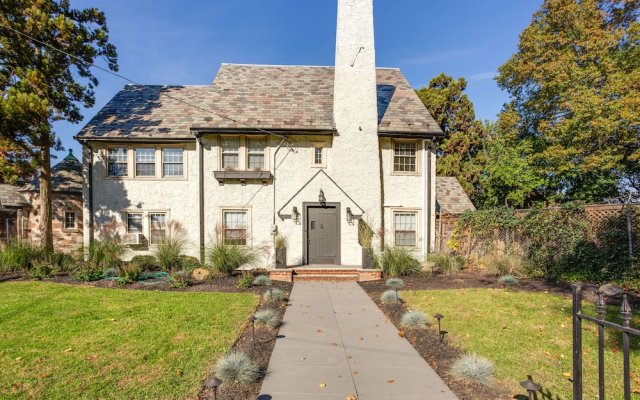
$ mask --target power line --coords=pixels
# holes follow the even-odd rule
[[[146,86],[125,76],[93,63],[89,63],[52,45],[41,41],[31,36],[8,25],[0,23],[0,27],[3,27],[20,35],[27,38],[32,41],[69,57],[87,66],[92,67],[117,77],[132,84],[140,86]],[[242,122],[231,117],[220,114],[204,108],[198,105],[189,102],[185,100],[168,94],[164,94],[166,97],[195,108],[201,111],[214,115],[218,117],[255,130],[284,139],[286,140],[288,148],[289,146],[288,137]]]

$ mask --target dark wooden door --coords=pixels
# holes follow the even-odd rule
[[[326,206],[328,207],[309,207],[307,211],[307,231],[308,247],[307,251],[308,259],[308,264],[339,264],[339,236],[338,215],[336,207]]]

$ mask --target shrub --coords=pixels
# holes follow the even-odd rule
[[[145,271],[152,271],[160,269],[160,265],[156,258],[152,255],[136,255],[131,259],[131,263],[139,266]]]
[[[259,275],[253,280],[252,284],[256,286],[269,286],[271,285],[271,281],[269,277],[265,275]]]
[[[258,326],[264,326],[273,329],[277,328],[280,324],[278,313],[272,309],[265,309],[257,312],[254,315],[256,319],[255,324]]]
[[[102,276],[106,278],[110,278],[117,277],[118,273],[118,270],[111,268],[104,270]]]
[[[190,282],[189,277],[190,279],[190,271],[182,270],[178,270],[173,272],[169,275],[171,280],[173,288],[180,288],[189,286]]]
[[[258,365],[252,362],[246,354],[238,352],[230,352],[219,359],[216,365],[216,376],[222,380],[224,385],[234,386],[247,385],[258,381],[262,375],[262,370]]]
[[[511,274],[519,274],[523,269],[523,260],[518,256],[508,252],[509,253],[489,256],[484,258],[484,263],[486,270],[489,275],[496,276]]]
[[[421,271],[422,268],[420,263],[407,249],[399,247],[387,247],[382,254],[380,261],[383,269],[387,276],[394,277],[409,275]]]
[[[284,298],[284,293],[283,291],[276,288],[272,288],[266,291],[265,291],[263,295],[263,299],[267,301],[274,301],[283,300]]]
[[[385,304],[400,303],[402,302],[402,297],[394,290],[387,290],[381,294],[380,301]]]
[[[398,278],[391,278],[386,281],[386,286],[396,290],[402,289],[404,286],[404,282],[402,279]]]
[[[460,270],[464,268],[464,260],[462,257],[443,253],[433,253],[429,255],[428,260],[429,262],[433,263],[433,272],[451,275]]]
[[[45,259],[46,251],[42,247],[31,244],[25,241],[16,240],[8,243],[2,251],[0,257],[0,271],[4,272],[19,271],[27,271],[32,268],[34,261],[42,260]]]
[[[459,378],[466,379],[479,382],[486,385],[493,383],[493,372],[494,368],[492,362],[485,358],[480,357],[473,353],[469,353],[464,355],[463,355],[456,359],[450,369],[451,374]]]
[[[31,278],[38,279],[42,279],[50,277],[53,273],[54,268],[47,262],[35,262],[32,267],[28,272],[28,274]]]
[[[246,288],[250,287],[253,283],[253,279],[252,277],[247,275],[242,275],[236,282],[236,287],[241,288]]]
[[[101,270],[101,271],[110,268],[118,269],[121,263],[121,258],[124,248],[121,237],[117,234],[107,234],[101,239],[92,241],[89,246],[89,256],[88,260]]]
[[[509,287],[518,286],[519,284],[519,280],[513,276],[511,275],[507,275],[500,277],[498,281],[502,284]]]
[[[222,242],[217,242],[208,252],[208,258],[214,269],[228,276],[232,275],[235,270],[246,264],[251,264],[257,261],[257,255],[253,250],[239,246],[226,244]]]
[[[87,282],[100,280],[103,275],[103,269],[99,265],[92,261],[90,261],[81,263],[76,274],[76,280]]]
[[[193,256],[181,255],[179,258],[179,264],[181,268],[185,270],[192,271],[198,268],[199,268],[203,267],[199,259]]]
[[[402,327],[406,329],[424,329],[429,323],[428,317],[423,313],[419,311],[408,311],[402,316],[401,323]]]
[[[57,253],[52,253],[49,257],[50,264],[54,269],[54,271],[59,272],[69,272],[75,268],[75,261],[73,257],[69,254],[56,252]]]
[[[187,234],[185,229],[179,221],[170,221],[167,225],[166,234],[159,243],[155,251],[155,256],[163,271],[169,271],[181,268],[180,262],[181,260],[181,256],[187,244]]]
[[[142,275],[144,271],[144,268],[136,263],[131,262],[129,263],[122,263],[119,268],[118,278],[118,282],[122,284],[134,283],[139,280]]]

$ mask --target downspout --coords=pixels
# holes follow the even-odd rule
[[[272,176],[273,184],[273,218],[272,222],[274,230],[275,229],[276,219],[276,212],[277,214],[276,207],[276,171],[277,169],[276,158],[279,151],[282,147],[285,142],[286,142],[287,138],[283,138],[279,144],[274,152],[273,159],[273,178]],[[275,245],[275,235],[274,237],[274,247]]]
[[[427,191],[426,189],[427,197],[427,228],[426,253],[427,257],[431,254],[431,237],[432,223],[431,219],[432,215],[432,151],[433,143],[431,140],[429,143],[427,155]]]
[[[379,168],[380,190],[380,236],[380,251],[384,253],[385,247],[385,236],[386,232],[385,223],[385,201],[384,178],[384,170],[383,157],[382,144],[379,138],[378,141],[378,146]],[[372,229],[372,227],[368,227]]]
[[[199,181],[198,186],[199,208],[199,254],[201,263],[205,264],[205,233],[204,210],[204,176],[203,153],[202,139],[200,133],[195,133],[198,150],[198,169],[199,167],[198,177]]]
[[[87,196],[87,206],[89,213],[89,226],[83,229],[88,229],[89,235],[89,243],[91,244],[94,239],[94,218],[93,195],[93,174],[94,154],[94,150],[88,141],[83,144],[85,144],[89,150],[89,159],[87,177],[87,183],[88,187]],[[89,249],[85,249],[85,253],[89,251]]]
[[[426,140],[422,142],[423,150],[421,153],[421,161],[423,166],[423,170],[421,171],[422,179],[422,187],[423,195],[422,202],[423,200],[422,206],[426,205],[425,201],[428,196],[427,183],[427,174],[424,169],[424,163],[426,163],[426,154],[429,150],[428,143]],[[426,248],[427,244],[427,239],[428,233],[426,230],[426,221],[429,217],[428,207],[421,219],[422,240],[421,247],[422,248],[421,255],[423,260],[426,260],[427,252]]]

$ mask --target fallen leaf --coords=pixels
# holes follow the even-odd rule
[[[357,400],[357,397],[353,394],[351,394],[347,396],[345,400]]]
[[[17,357],[16,356],[15,361],[19,361],[23,358],[21,357]]]
[[[571,373],[566,372],[562,374],[563,376],[568,378],[572,376]]]
[[[401,337],[405,337],[405,332],[401,330],[399,332],[398,330],[398,335]]]
[[[353,375],[358,375],[359,373],[359,371],[353,371]]]
[[[74,351],[73,350],[72,348],[68,348],[63,351],[67,353]]]
[[[326,385],[325,383],[321,383],[320,382],[319,387],[323,388],[327,386]]]
[[[303,357],[302,356],[301,361],[305,361],[306,359],[306,357]]]
[[[176,376],[178,377],[182,377],[183,375],[183,371],[179,370],[176,371]]]
[[[395,381],[392,379],[388,379],[387,382],[389,384],[393,384]]]

